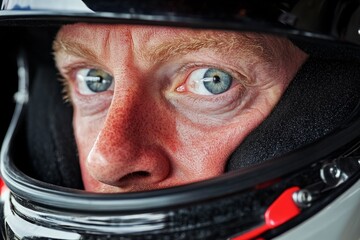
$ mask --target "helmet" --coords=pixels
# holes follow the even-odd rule
[[[15,95],[16,108],[1,150],[1,176],[9,190],[2,193],[2,238],[7,239],[255,239],[358,239],[360,218],[358,212],[360,205],[360,67],[360,6],[358,1],[304,0],[242,1],[138,0],[109,1],[77,0],[59,1],[3,0],[0,15],[0,26],[8,41],[9,51],[17,53],[17,63],[8,62],[6,66],[17,66],[18,90]],[[115,24],[119,27],[140,25],[186,29],[191,29],[192,33],[214,30],[241,33],[258,33],[284,38],[309,56],[294,76],[274,108],[244,138],[228,157],[224,167],[226,173],[191,183],[154,190],[111,194],[84,191],[77,139],[71,126],[75,112],[71,105],[63,102],[58,73],[52,55],[52,45],[55,36],[64,25],[71,26],[77,22],[95,24]],[[147,177],[146,172],[137,172],[134,176]],[[292,59],[285,65],[290,67],[296,60]],[[204,150],[193,147],[198,154]],[[215,75],[210,77],[212,81],[218,80]],[[234,127],[233,138],[238,133]],[[135,124],[136,129],[144,126]]]

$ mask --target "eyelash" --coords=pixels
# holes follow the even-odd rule
[[[59,69],[60,74],[59,81],[61,82],[62,88],[62,97],[64,101],[64,102],[68,102],[72,103],[71,90],[71,86],[70,82],[74,82],[75,76],[75,72],[87,65],[81,64],[72,64],[68,66],[64,66]]]
[[[73,63],[70,65],[61,67],[60,70],[60,80],[62,83],[64,87],[63,90],[64,95],[63,98],[71,102],[70,91],[69,91],[71,87],[70,83],[71,81],[74,85],[75,84],[76,74],[80,69],[87,68],[103,68],[101,69],[105,68],[101,66],[97,66],[81,63]]]
[[[227,72],[233,76],[235,81],[236,81],[243,86],[242,87],[246,88],[249,84],[249,79],[244,75],[238,72],[228,68],[221,66],[216,66],[208,64],[195,63],[191,63],[180,67],[176,70],[174,75],[176,76],[183,75],[187,75],[182,79],[180,84],[176,83],[176,87],[174,89],[178,88],[179,87],[184,84],[192,72],[198,69],[203,68],[213,68],[223,70]]]
[[[60,77],[58,80],[59,80],[62,86],[62,98],[65,103],[70,103],[72,102],[70,90],[70,85],[68,81],[65,77],[61,76]]]
[[[73,64],[70,66],[66,66],[61,68],[61,71],[63,78],[73,81],[74,81],[76,72],[81,69],[84,68],[89,68],[89,66],[85,64]],[[93,68],[92,66],[91,68]]]

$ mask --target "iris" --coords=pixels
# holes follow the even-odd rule
[[[105,91],[111,86],[113,79],[113,77],[111,75],[104,71],[100,69],[90,69],[86,75],[85,77],[85,81],[87,86],[91,91],[96,92],[101,92]]]
[[[225,72],[218,69],[210,68],[205,72],[204,76],[204,80],[203,83],[205,87],[210,93],[215,94],[220,94],[228,90],[230,87],[232,83],[232,76],[229,74]]]

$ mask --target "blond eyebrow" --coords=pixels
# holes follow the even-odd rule
[[[55,39],[53,43],[53,47],[54,55],[55,55],[62,51],[68,54],[96,61],[98,60],[98,58],[97,54],[83,44],[78,42],[72,41],[68,41],[61,39]]]
[[[242,58],[252,57],[267,59],[269,55],[264,52],[264,49],[260,41],[256,41],[254,38],[242,33],[222,32],[216,31],[218,32],[204,32],[204,33],[189,37],[185,36],[180,36],[170,41],[167,41],[157,46],[150,48],[150,51],[147,51],[143,54],[148,54],[148,57],[151,62],[163,62],[175,57],[198,51],[202,49],[211,49],[217,52],[227,54],[231,53],[234,54],[234,51],[238,51]]]
[[[238,52],[242,59],[251,58],[260,59],[270,61],[270,55],[263,46],[263,36],[259,34],[255,36],[252,34],[229,32],[222,32],[216,31],[214,32],[207,31],[190,37],[186,36],[177,36],[170,41],[166,41],[156,46],[152,46],[145,50],[143,49],[137,50],[136,54],[140,55],[144,59],[154,64],[161,63],[173,58],[203,49],[211,49],[217,52],[228,54]],[[74,41],[69,41],[65,39],[56,38],[53,43],[53,50],[55,55],[62,51],[68,54],[88,59],[94,61],[100,61],[99,56],[84,44]]]

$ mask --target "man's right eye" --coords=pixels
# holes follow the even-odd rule
[[[103,70],[99,69],[95,69],[83,68],[85,69],[80,69],[76,74],[76,80],[77,88],[80,94],[86,95],[90,95],[105,91],[112,90],[113,88],[113,76]]]

